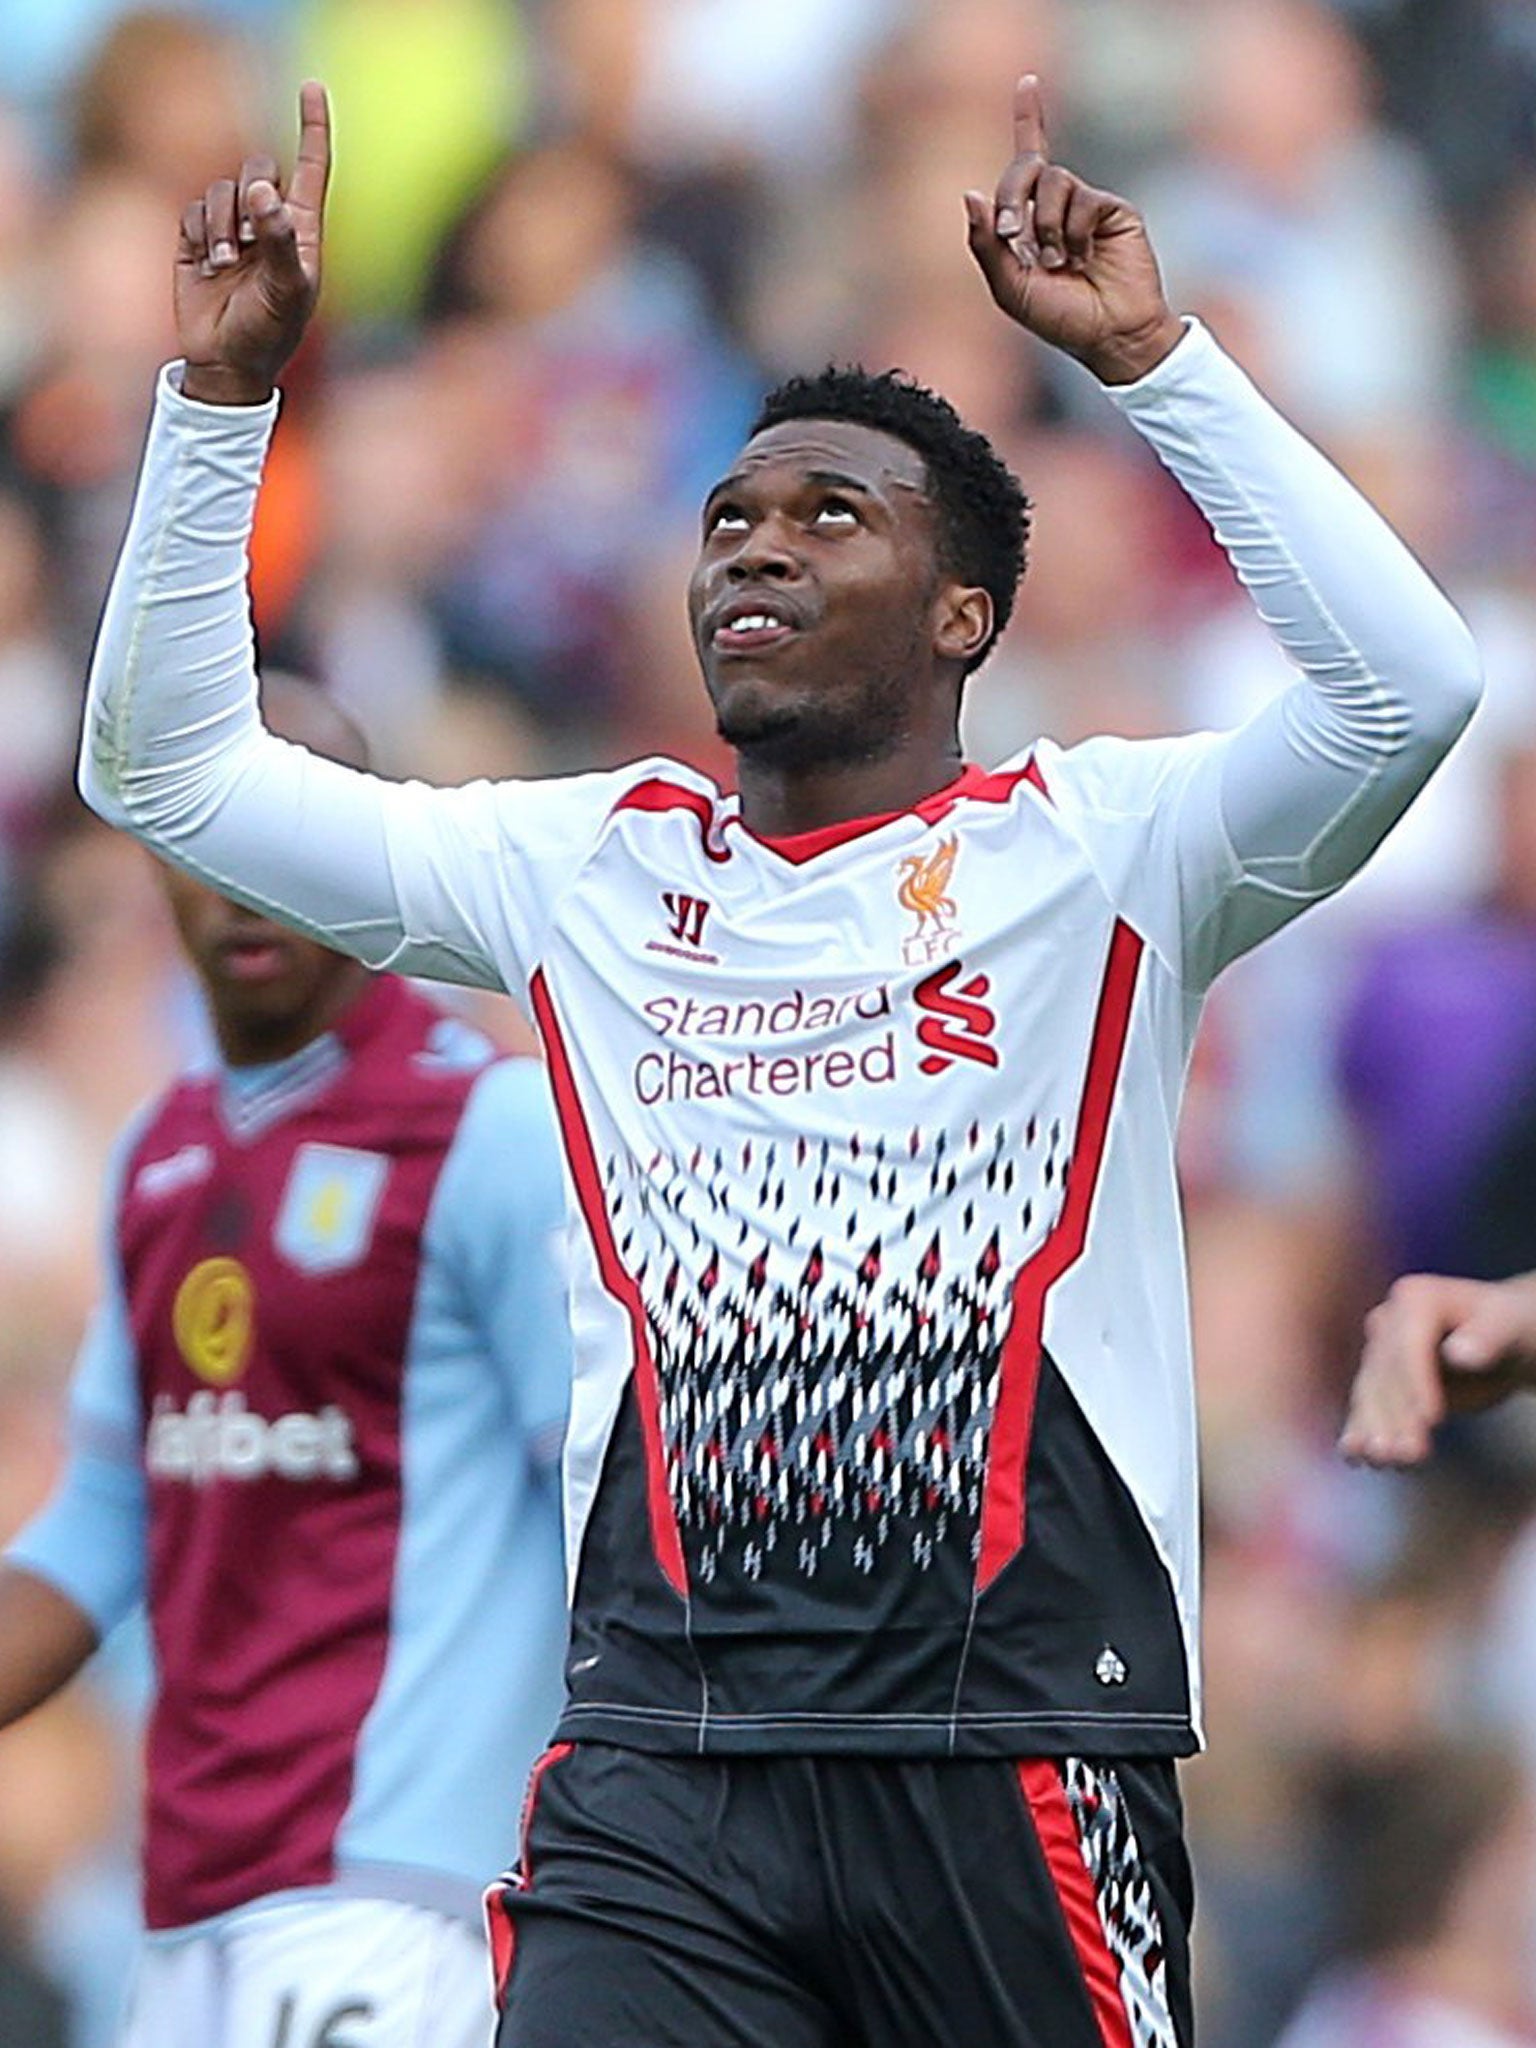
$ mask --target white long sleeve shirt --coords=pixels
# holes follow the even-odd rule
[[[218,887],[378,965],[512,990],[528,1000],[545,1042],[564,1137],[574,1232],[576,1385],[566,1462],[567,1533],[576,1615],[565,1733],[668,1749],[866,1749],[908,1753],[1181,1753],[1199,1740],[1195,1432],[1172,1132],[1201,997],[1219,968],[1350,876],[1404,809],[1463,726],[1478,696],[1478,660],[1462,621],[1379,517],[1196,327],[1149,377],[1109,394],[1200,506],[1299,675],[1288,691],[1235,733],[1038,749],[993,773],[971,770],[909,811],[771,843],[706,779],[666,761],[576,778],[434,790],[362,776],[271,737],[257,718],[244,550],[272,412],[196,406],[162,381],[141,487],[93,666],[81,787],[98,810]]]

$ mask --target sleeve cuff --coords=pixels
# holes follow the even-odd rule
[[[281,394],[276,388],[265,402],[253,406],[212,404],[186,397],[181,387],[186,365],[182,358],[164,365],[156,378],[156,408],[170,418],[179,419],[203,432],[264,439],[270,434],[280,408]]]
[[[1103,386],[1106,397],[1133,419],[1141,407],[1174,396],[1207,388],[1213,375],[1220,375],[1220,365],[1230,372],[1238,368],[1209,331],[1195,316],[1184,316],[1185,334],[1164,359],[1145,375],[1131,383]]]

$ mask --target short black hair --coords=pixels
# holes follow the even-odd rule
[[[967,584],[985,588],[993,600],[994,632],[965,668],[967,675],[980,665],[1009,621],[1026,562],[1031,507],[1023,488],[984,435],[966,426],[950,402],[900,371],[870,372],[859,366],[830,365],[815,374],[794,376],[768,393],[750,429],[752,436],[795,418],[845,420],[875,428],[898,438],[922,457],[938,513],[940,567]]]

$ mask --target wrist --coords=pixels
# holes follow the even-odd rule
[[[1184,337],[1187,330],[1183,320],[1166,310],[1144,328],[1109,337],[1081,355],[1080,359],[1101,383],[1108,385],[1129,385],[1147,375],[1165,360]]]
[[[253,372],[218,364],[198,364],[190,362],[185,363],[180,386],[183,396],[195,402],[216,406],[256,407],[267,404],[275,387],[272,379]]]

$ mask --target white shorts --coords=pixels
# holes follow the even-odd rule
[[[316,1901],[250,1906],[206,1933],[142,1948],[122,2048],[490,2048],[494,2025],[489,1958],[483,1934],[465,1923],[421,1908],[387,1901],[323,1898]]]

